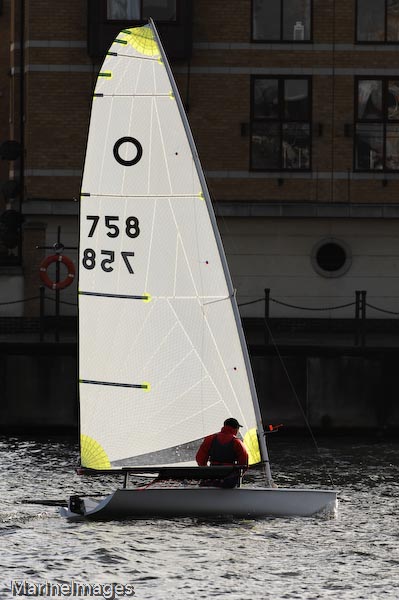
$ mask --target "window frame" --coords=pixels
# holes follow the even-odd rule
[[[388,45],[386,44],[395,45],[399,45],[399,40],[387,40],[388,28],[388,0],[385,0],[384,19],[384,40],[363,40],[358,37],[358,19],[361,12],[359,9],[359,4],[361,0],[356,0],[355,11],[355,33],[354,37],[355,41],[355,44],[374,45]]]
[[[300,173],[312,171],[313,128],[312,119],[312,76],[308,75],[251,75],[250,119],[249,136],[250,140],[249,145],[249,170],[253,172],[280,172],[291,173],[295,172]],[[283,166],[283,153],[282,151],[284,138],[283,133],[284,125],[291,123],[302,123],[308,125],[309,129],[309,166],[305,168],[288,168]],[[277,124],[280,135],[280,142],[278,162],[278,167],[258,167],[253,165],[252,139],[253,131],[253,126],[258,123],[262,123]],[[290,119],[284,118],[284,86],[285,82],[291,80],[303,80],[307,82],[308,86],[308,119]],[[255,118],[255,106],[254,102],[255,96],[255,84],[256,80],[266,80],[264,79],[277,80],[278,84],[278,118],[264,119]]]
[[[280,34],[278,39],[270,39],[266,38],[262,39],[255,39],[254,34],[254,1],[256,0],[251,0],[251,28],[250,26],[251,33],[251,42],[255,44],[265,44],[263,43],[272,44],[313,44],[313,0],[309,0],[310,5],[309,10],[310,10],[309,21],[310,34],[308,39],[301,40],[287,39],[284,38],[284,3],[288,0],[279,0],[281,8],[280,15]]]
[[[397,119],[388,118],[388,110],[389,106],[388,102],[389,86],[389,82],[399,80],[399,76],[392,75],[378,76],[366,75],[368,76],[356,76],[354,84],[354,123],[353,164],[353,168],[354,172],[363,173],[395,173],[399,172],[399,160],[397,169],[387,168],[387,131],[389,126],[399,126],[399,114]],[[382,128],[382,168],[378,169],[372,168],[365,169],[357,166],[358,144],[358,125],[380,125]],[[359,83],[362,81],[377,81],[382,83],[382,96],[381,100],[382,114],[382,118],[359,118]]]

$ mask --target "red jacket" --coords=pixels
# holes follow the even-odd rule
[[[228,444],[233,440],[234,453],[236,457],[235,464],[248,466],[248,453],[243,443],[235,435],[236,430],[234,428],[224,425],[219,433],[210,435],[205,437],[196,455],[196,460],[199,466],[207,466],[208,462],[210,459],[210,452],[213,441],[216,435],[218,443],[223,445]],[[211,464],[221,464],[215,461]]]

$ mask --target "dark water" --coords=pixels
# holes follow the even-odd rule
[[[105,585],[103,595],[94,597],[112,597],[106,583],[133,584],[138,599],[179,599],[194,598],[238,600],[272,599],[399,599],[399,444],[384,442],[371,444],[363,441],[325,440],[319,442],[320,453],[308,441],[285,441],[276,435],[270,445],[274,478],[279,486],[330,486],[325,467],[330,473],[339,492],[339,509],[337,518],[298,518],[201,522],[190,519],[177,520],[70,524],[59,516],[57,508],[24,503],[24,500],[47,498],[66,499],[71,493],[103,492],[104,486],[99,480],[82,478],[74,474],[73,467],[77,459],[77,449],[71,441],[37,441],[9,438],[0,438],[2,476],[0,482],[0,543],[1,569],[0,598],[12,598],[11,581],[55,584],[76,582]],[[111,491],[111,484],[105,484],[106,491]],[[61,597],[41,594],[42,598]]]

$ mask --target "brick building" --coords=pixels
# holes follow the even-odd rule
[[[78,202],[92,92],[101,59],[118,30],[133,22],[142,23],[150,14],[156,20],[187,110],[218,218],[243,316],[250,318],[263,317],[263,302],[249,304],[263,296],[266,287],[275,301],[271,316],[289,318],[316,317],[353,318],[355,290],[366,290],[370,304],[395,313],[398,304],[399,244],[396,228],[399,211],[399,71],[396,65],[399,45],[399,2],[360,0],[165,0],[56,0],[3,0],[0,18],[0,107],[0,142],[18,141],[23,150],[15,160],[1,160],[2,210],[20,210],[24,218],[20,243],[0,246],[0,302],[36,297],[39,285],[38,268],[45,251],[35,246],[51,246],[57,241],[58,227],[63,245],[76,248],[78,227]],[[38,300],[0,307],[0,316],[38,317]],[[72,303],[61,308],[64,314],[75,315],[76,282],[61,294]],[[305,312],[292,306],[316,307],[349,305],[339,311]],[[372,316],[382,321],[390,314],[375,310]],[[76,249],[66,252],[76,262]],[[45,312],[52,313],[54,304],[49,302]],[[2,144],[2,156],[11,148]]]

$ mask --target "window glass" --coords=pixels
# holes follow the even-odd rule
[[[252,167],[256,169],[278,169],[280,162],[280,128],[278,123],[254,123],[252,127],[252,140],[251,149],[252,153],[251,160]]]
[[[130,19],[137,20],[143,20],[151,17],[155,20],[165,21],[176,20],[176,0],[107,0],[107,16],[108,20],[126,20]]]
[[[140,0],[107,0],[107,16],[108,20],[121,20],[132,19],[136,20],[140,19]]]
[[[382,118],[382,80],[360,80],[358,83],[358,119],[371,119],[373,120]]]
[[[309,117],[308,84],[308,80],[294,79],[287,79],[284,83],[284,118],[289,119],[296,120],[300,119],[307,120]]]
[[[360,41],[385,41],[385,0],[358,0],[357,9],[357,39]]]
[[[253,91],[252,98],[251,149],[251,168],[262,170],[297,170],[310,169],[311,158],[310,119],[310,82],[308,78],[272,78],[256,76],[252,78]]]
[[[278,86],[278,80],[270,79],[255,79],[254,96],[254,118],[278,118],[279,113]]]
[[[171,21],[176,20],[176,0],[143,0],[143,11],[142,18],[146,19],[151,17],[156,20],[165,21]]]
[[[358,80],[358,105],[355,144],[355,168],[361,170],[392,170],[399,171],[399,80],[384,77],[378,80]]]
[[[382,124],[357,124],[356,131],[356,148],[355,165],[357,169],[364,170],[381,170],[383,167],[383,128]]]
[[[282,165],[284,169],[308,169],[310,166],[310,146],[309,125],[301,123],[289,123],[283,125],[283,138],[282,149],[283,153],[282,160]]]
[[[387,41],[399,41],[399,0],[388,0],[387,5]]]
[[[253,38],[256,40],[280,40],[281,5],[281,0],[253,0]]]
[[[301,41],[310,39],[310,0],[284,0],[283,17],[283,39],[289,41],[287,40]]]
[[[311,31],[311,0],[253,0],[253,11],[252,15],[253,23],[253,39],[259,41],[301,41],[310,40]]]
[[[399,170],[399,125],[388,125],[386,131],[386,168],[390,170]]]
[[[399,80],[391,80],[388,82],[387,105],[387,116],[389,120],[399,120]]]

